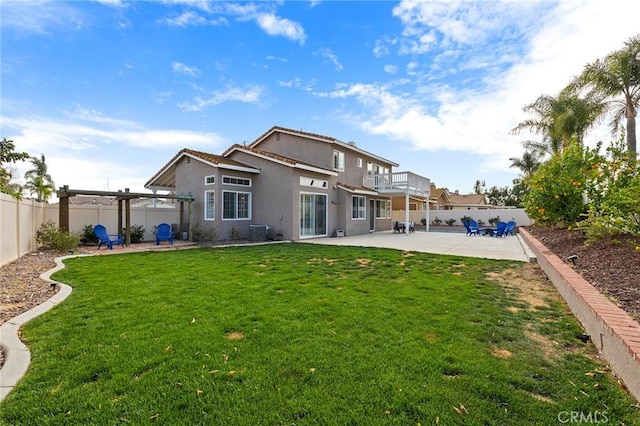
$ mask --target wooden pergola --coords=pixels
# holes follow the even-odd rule
[[[81,195],[91,196],[112,197],[117,199],[118,203],[118,230],[123,230],[123,201],[124,203],[124,216],[125,242],[126,246],[130,246],[131,242],[130,227],[130,200],[140,198],[165,198],[178,200],[180,204],[179,235],[182,235],[185,230],[184,203],[188,201],[188,231],[189,239],[191,239],[191,205],[195,198],[192,194],[163,195],[144,193],[131,193],[127,187],[124,191],[120,190],[116,192],[112,191],[81,190],[71,189],[66,185],[57,190],[57,195],[60,201],[59,214],[59,227],[64,231],[69,232],[69,197]]]

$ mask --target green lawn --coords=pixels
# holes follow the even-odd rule
[[[518,289],[490,278],[493,274],[512,269],[517,273],[527,266],[521,263],[374,249],[294,244],[284,244],[86,257],[66,260],[67,267],[53,278],[72,285],[75,290],[64,303],[23,327],[22,335],[33,354],[29,372],[0,406],[0,424],[76,424],[257,425],[280,424],[366,425],[387,424],[543,425],[558,424],[573,412],[606,417],[609,424],[640,424],[635,401],[621,390],[602,365],[591,358],[592,347],[577,340],[582,328],[557,298],[549,298],[535,309],[518,296]]]

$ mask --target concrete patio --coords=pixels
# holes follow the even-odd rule
[[[401,250],[484,258],[512,260],[527,262],[535,261],[535,257],[529,248],[519,235],[504,238],[485,236],[468,236],[464,233],[442,232],[433,232],[417,231],[408,235],[395,233],[391,231],[381,231],[364,235],[301,240],[306,243],[349,246],[376,247],[392,248]]]

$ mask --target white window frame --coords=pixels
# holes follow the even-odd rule
[[[354,195],[352,198],[352,220],[366,220],[366,209],[367,211],[366,197],[362,196]],[[356,206],[356,200],[358,201]]]
[[[225,185],[234,186],[251,187],[252,185],[252,181],[250,178],[233,176],[226,175],[222,175],[222,183]],[[248,183],[238,183],[239,180],[245,181]],[[231,180],[235,180],[235,182],[230,182]]]
[[[343,171],[345,171],[345,156],[344,152],[336,150],[334,150],[333,153],[333,166],[334,170]]]
[[[362,158],[357,158],[357,166],[358,168],[362,168],[363,166],[363,162]]]
[[[251,220],[252,212],[252,192],[234,191],[222,191],[223,194],[222,199],[222,220]],[[225,205],[225,194],[228,193],[235,194],[235,202],[234,217],[225,217],[226,210]],[[248,195],[248,200],[247,217],[238,217],[238,205],[239,207],[238,198],[239,193],[240,194]]]
[[[389,218],[390,216],[390,210],[389,206],[390,202],[389,200],[382,200],[379,199],[375,200],[375,213],[376,219],[382,219]]]
[[[210,176],[205,176],[204,180],[204,184],[207,185],[214,185],[215,183],[215,175],[208,175]],[[211,179],[211,181],[208,180]]]
[[[204,220],[206,221],[210,221],[215,220],[215,190],[207,190],[209,191],[205,191],[204,200]],[[209,201],[212,201],[213,205],[211,207],[211,212],[209,208],[210,205]],[[211,217],[208,217],[208,213],[211,213]],[[209,200],[208,198],[210,195],[211,199]]]

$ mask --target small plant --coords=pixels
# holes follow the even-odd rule
[[[449,226],[453,226],[453,225],[456,221],[456,219],[452,218],[445,221],[445,223]]]
[[[485,222],[481,220],[478,220],[477,223],[479,227],[483,227],[485,224]]]
[[[59,228],[55,222],[49,220],[41,225],[36,232],[35,238],[40,247],[44,249],[49,249],[61,252],[66,252],[75,250],[77,247],[80,239],[78,235],[66,232]]]
[[[426,226],[427,221],[426,218],[422,218],[420,221],[422,226]]]
[[[138,243],[144,240],[145,229],[144,226],[140,225],[133,225],[131,226],[130,227],[130,242],[133,243]],[[122,231],[123,238],[125,237],[126,233],[126,228],[123,228]]]
[[[496,224],[500,222],[500,216],[496,216],[498,217],[490,218],[488,221],[491,226],[496,226]]]
[[[203,227],[200,223],[196,223],[192,229],[192,238],[194,242],[201,244],[214,244],[217,238],[217,232],[215,227]]]
[[[431,222],[432,225],[437,226],[441,225],[443,222],[442,220],[437,217]]]
[[[462,222],[460,223],[471,222],[473,220],[472,217],[468,216],[462,216],[460,220]]]
[[[234,227],[232,227],[229,231],[229,238],[232,240],[238,240],[242,237],[240,237],[240,232]]]
[[[98,243],[98,239],[96,235],[92,225],[85,225],[82,232],[81,232],[79,237],[79,241],[81,245],[94,245]]]

